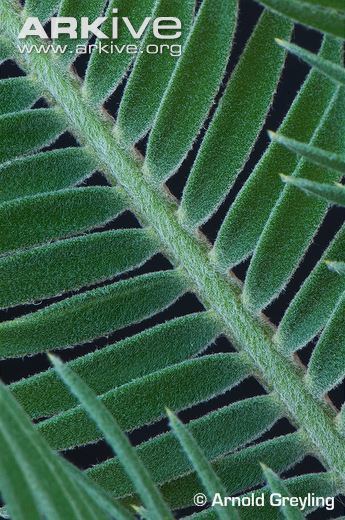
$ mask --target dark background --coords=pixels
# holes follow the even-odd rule
[[[276,130],[283,118],[309,70],[308,67],[289,54],[273,105],[263,130],[248,161],[227,198],[215,215],[203,226],[202,230],[211,243],[215,238],[220,225],[235,197],[268,144],[267,129]],[[344,210],[337,208],[331,208],[298,270],[282,295],[266,309],[265,313],[274,324],[278,324],[288,305],[303,281],[313,268],[327,246],[344,221]],[[151,326],[175,317],[199,311],[204,308],[194,295],[187,294],[165,311],[142,323],[129,327],[97,341],[59,352],[59,357],[68,360],[137,333]],[[239,24],[235,39],[235,44],[230,57],[225,78],[217,99],[219,99],[258,18],[262,10],[253,0],[241,0],[240,5],[240,13]],[[254,378],[250,378],[229,392],[180,413],[180,418],[186,422],[201,416],[210,411],[242,399],[266,393]],[[49,364],[45,355],[36,355],[29,358],[1,361],[0,366],[1,377],[7,384],[47,368]],[[102,441],[95,444],[65,452],[65,456],[81,468],[85,468],[112,456],[111,449]],[[179,170],[167,183],[168,188],[177,198],[181,197],[183,187],[205,131],[204,129],[189,155]],[[297,25],[293,37],[294,42],[314,52],[318,51],[321,41],[321,34]],[[168,429],[166,419],[154,424],[129,433],[132,443],[136,445]],[[13,309],[0,312],[0,319],[7,320],[36,310],[63,298],[59,297],[32,305],[19,306]],[[325,470],[320,462],[309,456],[291,470],[285,473],[284,477]],[[113,229],[139,227],[139,223],[132,213],[127,212],[101,229]],[[173,266],[161,255],[157,255],[133,274],[169,269]],[[345,513],[344,497],[338,497],[336,511],[330,512],[320,510],[308,516],[311,520],[334,518]],[[104,107],[115,119],[126,81],[126,79],[105,103]],[[282,419],[267,433],[256,441],[272,438],[295,430],[287,419]],[[13,61],[7,61],[0,66],[0,79],[24,74]],[[220,337],[204,353],[228,352],[234,349],[225,337]],[[65,132],[49,149],[79,145],[71,134]],[[340,385],[328,395],[338,410],[344,401],[345,394],[344,386]],[[74,66],[74,72],[83,79],[88,57],[80,56]],[[297,353],[303,363],[307,366],[315,341]],[[83,185],[103,185],[107,183],[100,172],[96,172]],[[243,281],[249,261],[235,267],[234,272]],[[144,155],[147,138],[136,145]],[[47,106],[44,100],[39,100],[33,108]],[[189,515],[194,510],[190,509],[182,512]],[[213,106],[206,128],[215,109]],[[123,279],[130,275],[124,275],[115,279]]]

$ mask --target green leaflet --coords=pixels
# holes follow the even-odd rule
[[[287,150],[275,143],[271,143],[240,192],[230,209],[220,229],[214,248],[215,255],[221,268],[225,270],[248,257],[254,249],[272,209],[282,190],[281,182],[277,173],[292,174],[297,164],[297,158]],[[294,137],[303,141],[309,141],[320,120],[320,116],[328,106],[335,88],[332,84],[324,81],[318,72],[312,70],[295,99],[279,130],[283,134]],[[320,52],[323,57],[339,61],[340,46],[328,37],[324,42]],[[319,96],[313,95],[316,89]]]
[[[280,495],[285,498],[290,497],[291,499],[291,495],[286,485],[271,469],[264,465],[262,465],[263,472],[272,494],[276,493]],[[298,507],[295,507],[289,504],[280,506],[282,513],[285,520],[303,520],[304,517]]]
[[[66,348],[78,343],[86,342],[149,317],[167,307],[181,295],[186,289],[184,280],[174,271],[168,271],[141,276],[89,291],[54,304],[36,312],[24,316],[11,321],[7,321],[0,324],[0,358],[13,357],[45,351],[55,348]]]
[[[326,260],[325,262],[329,270],[333,271],[339,274],[345,274],[345,262],[333,261]]]
[[[89,480],[85,473],[80,471],[72,464],[68,462],[65,458],[60,458],[61,461],[73,478],[77,480],[79,485],[87,492],[88,496],[96,500],[96,502],[103,510],[119,520],[133,520],[133,515],[121,504],[113,498],[102,489]]]
[[[172,412],[168,412],[168,415],[171,427],[174,433],[191,462],[207,494],[208,499],[211,500],[216,493],[220,493],[222,496],[226,496],[226,492],[221,481],[213,470],[212,466],[190,432],[176,416]],[[215,505],[215,508],[218,518],[222,520],[234,520],[239,518],[236,509],[230,506],[223,508]]]
[[[0,116],[0,132],[1,136],[0,149],[0,163],[16,158],[17,156],[32,152],[49,144],[57,138],[66,128],[66,122],[63,116],[55,109],[37,109],[35,110],[27,110],[15,113]],[[17,138],[20,134],[20,139]]]
[[[205,313],[200,313],[169,321],[134,336],[71,361],[69,365],[98,395],[145,375],[173,364],[181,362],[197,353],[208,345],[219,331],[218,325]],[[75,406],[77,402],[67,390],[53,370],[49,370],[15,383],[11,387],[13,394],[32,417],[48,416]],[[98,374],[98,367],[102,367],[102,378]],[[122,362],[130,355],[130,363]]]
[[[94,159],[88,154],[86,149],[82,147],[80,148],[71,148],[59,149],[15,160],[1,167],[0,168],[0,201],[5,202],[16,198],[23,197],[40,193],[53,191],[70,187],[86,178],[96,169],[97,165]]]
[[[291,53],[303,60],[311,66],[315,68],[329,79],[341,85],[345,85],[345,72],[344,68],[328,60],[324,59],[317,55],[303,48],[289,42],[284,41],[279,39],[275,39],[277,43]]]
[[[24,12],[24,19],[29,15],[38,17],[42,23],[49,18],[57,11],[61,0],[26,0],[25,5],[25,10],[27,13]]]
[[[149,175],[157,182],[162,182],[175,172],[191,148],[196,137],[201,128],[211,106],[225,70],[234,31],[237,6],[236,0],[220,0],[215,4],[214,0],[205,0],[201,7],[196,20],[186,44],[185,50],[176,68],[162,102],[149,139],[145,167]],[[212,38],[208,39],[205,34],[212,34]]]
[[[227,496],[231,496],[249,488],[259,485],[263,480],[260,464],[263,461],[273,467],[276,472],[282,472],[295,464],[305,456],[305,448],[298,434],[289,434],[284,436],[256,445],[214,461],[212,465],[227,490]],[[163,496],[173,509],[191,506],[195,494],[200,492],[200,483],[195,473],[192,473],[164,485],[161,488]]]
[[[57,357],[49,356],[58,374],[73,393],[94,422],[104,435],[105,439],[116,453],[124,468],[135,485],[138,492],[143,502],[149,511],[150,517],[157,520],[173,518],[168,508],[164,502],[159,492],[152,481],[148,472],[138,456],[135,449],[131,446],[130,442],[119,426],[117,422],[109,411],[97,398],[93,391],[67,366],[65,366]]]
[[[53,296],[103,281],[141,265],[158,251],[158,245],[147,232],[138,229],[130,229],[92,234],[43,246],[9,256],[0,259],[0,277],[3,281],[2,290],[0,297],[0,307],[9,307],[21,303],[25,303]]]
[[[195,227],[205,221],[215,210],[223,200],[244,164],[265,121],[280,74],[286,53],[278,51],[273,39],[277,33],[288,37],[292,26],[289,22],[266,11],[262,15],[242,55],[204,140],[184,190],[180,212],[181,220],[191,227]]]
[[[248,375],[248,369],[243,363],[242,357],[236,354],[206,356],[195,360],[187,361],[148,375],[103,394],[100,399],[116,417],[121,428],[126,431],[156,421],[164,416],[164,405],[171,406],[178,410],[185,408],[207,399],[232,387]],[[79,406],[39,423],[37,427],[53,448],[60,449],[65,449],[92,442],[99,439],[101,435],[99,431]]]
[[[306,280],[290,304],[281,321],[275,338],[279,348],[284,352],[292,352],[297,350],[306,344],[323,328],[332,313],[335,306],[345,288],[345,279],[341,278],[327,268],[325,259],[330,258],[336,258],[340,260],[345,260],[345,226],[338,233],[336,237]]]
[[[316,182],[303,178],[296,178],[284,176],[283,175],[282,179],[286,184],[290,185],[295,186],[304,191],[306,194],[315,196],[336,205],[345,206],[345,186],[337,183],[331,184],[322,183]]]
[[[12,518],[17,519],[23,519],[26,517],[39,518],[39,511],[27,481],[16,459],[16,455],[0,431],[0,440],[2,448],[0,452],[0,464],[1,462],[0,480],[1,494],[7,505],[8,511]],[[1,517],[4,517],[3,512],[1,509]],[[7,515],[5,518],[10,518]],[[17,493],[19,489],[21,492]]]
[[[102,16],[104,7],[106,0],[78,0],[76,3],[75,0],[61,0],[58,17],[72,17],[77,19],[79,27],[81,17],[88,17],[90,21],[95,20],[98,16]],[[76,52],[79,45],[85,46],[89,44],[88,40],[79,38],[75,39],[71,39],[68,35],[61,34],[56,42],[57,43],[63,45],[67,45],[67,51],[63,54],[61,54],[61,59],[67,64],[74,60],[76,56]]]
[[[210,413],[198,419],[190,421],[187,426],[195,438],[209,460],[213,460],[250,442],[271,428],[277,419],[281,417],[281,410],[272,397],[268,396],[261,396],[244,400]],[[190,463],[185,454],[180,448],[177,440],[171,432],[153,438],[137,447],[138,453],[156,482],[162,484],[189,472],[191,468]],[[121,468],[119,461],[115,458],[95,466],[86,471],[88,476],[108,491],[118,496],[124,496],[135,492],[133,485]]]
[[[87,188],[71,189],[28,197],[7,202],[0,206],[0,252],[6,252],[35,245],[82,232],[105,223],[115,217],[125,209],[125,204],[115,188],[94,187],[96,188]]]
[[[6,387],[0,382],[1,417],[0,422],[0,437],[9,451],[2,445],[2,452],[1,459],[5,466],[1,465],[0,473],[1,489],[10,511],[14,513],[14,519],[36,518],[44,516],[54,519],[69,518],[74,520],[87,519],[93,520],[96,514],[102,520],[106,517],[94,502],[86,499],[87,495],[79,488],[75,482],[63,469],[56,454],[52,452],[46,443],[34,428]],[[20,481],[23,486],[23,494],[18,492],[18,485]],[[13,485],[20,497],[16,496],[14,502],[12,502],[14,492]],[[22,517],[20,511],[22,507],[28,508]],[[8,456],[15,453],[14,461]],[[19,481],[13,480],[19,477]]]
[[[345,338],[344,334],[345,316],[345,292],[344,292],[333,312],[326,327],[321,336],[313,352],[308,366],[307,377],[307,382],[313,393],[320,397],[332,388],[341,382],[345,374]]]
[[[308,143],[304,143],[288,138],[283,135],[272,132],[269,132],[271,140],[284,146],[293,152],[301,156],[319,166],[327,168],[344,175],[345,173],[345,160],[344,155],[333,153],[314,146]],[[290,178],[287,176],[283,176],[283,180]]]
[[[139,140],[149,129],[152,124],[169,81],[178,61],[178,56],[171,56],[167,50],[159,55],[151,55],[146,52],[147,46],[158,43],[152,32],[148,32],[142,43],[143,54],[139,55],[129,79],[120,107],[117,122],[117,133],[123,141],[132,144]],[[182,35],[176,44],[183,46],[190,30],[195,4],[194,0],[186,0],[182,2],[178,0],[157,0],[154,18],[162,16],[171,16],[179,18],[182,23]],[[162,44],[172,44],[172,40],[161,40]]]
[[[332,8],[320,7],[317,5],[310,5],[306,6],[305,3],[298,0],[257,0],[265,7],[285,17],[287,17],[295,21],[339,38],[345,38],[345,14],[340,12],[335,12]]]
[[[134,58],[133,54],[124,52],[120,53],[108,54],[101,53],[95,48],[91,56],[85,79],[84,90],[86,97],[96,104],[101,104],[112,92],[120,82]],[[112,34],[112,24],[113,8],[116,8],[120,14],[123,13],[128,17],[136,30],[138,30],[145,17],[151,17],[154,0],[111,0],[106,13],[107,19],[101,28],[102,32],[109,36]],[[103,43],[113,43],[117,45],[119,49],[127,45],[138,45],[138,41],[131,36],[127,29],[122,27],[119,31],[119,37],[115,40],[104,40]]]
[[[287,283],[304,255],[327,210],[327,204],[319,199],[308,196],[292,186],[287,186],[281,196],[272,212],[259,241],[247,274],[244,290],[244,302],[250,307],[256,310],[262,309],[274,299]],[[344,138],[345,91],[338,90],[324,116],[312,140],[312,145],[323,146],[329,142],[329,135],[332,134],[332,141],[329,145],[336,154],[344,150]],[[313,165],[303,158],[294,173],[295,177],[305,177],[319,180],[323,179],[329,181],[336,180],[338,175]]]
[[[33,81],[26,77],[14,77],[16,78],[5,79],[0,81],[0,115],[19,111],[30,107],[40,96],[40,92],[37,85]]]

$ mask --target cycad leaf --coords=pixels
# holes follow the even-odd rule
[[[283,135],[272,132],[269,132],[271,140],[284,146],[293,152],[307,159],[315,164],[332,170],[342,175],[345,175],[345,155],[342,155],[330,152],[314,146],[308,143],[304,143],[288,138]]]
[[[336,304],[345,288],[345,278],[340,278],[329,270],[326,265],[325,259],[330,258],[335,258],[345,261],[345,226],[339,232],[334,240],[324,254],[323,257],[305,281],[286,311],[283,318],[280,323],[276,336],[276,340],[280,349],[284,352],[292,352],[298,349],[313,339],[324,326],[335,308]]]
[[[339,38],[345,38],[345,33],[344,29],[345,25],[345,13],[337,12],[331,8],[321,7],[317,5],[309,5],[304,2],[306,1],[294,0],[259,0],[259,2],[267,8],[285,17],[287,17],[297,22]]]
[[[0,307],[7,307],[53,296],[106,280],[142,264],[157,252],[158,247],[154,240],[147,233],[142,230],[131,229],[112,232],[96,233],[35,248],[28,251],[21,252],[0,259],[0,277],[3,281],[0,299]]]
[[[271,397],[265,396],[260,396],[238,402],[210,413],[203,417],[189,422],[187,426],[199,444],[209,460],[213,460],[245,445],[261,435],[270,428],[281,415],[281,410]],[[180,448],[177,439],[169,432],[152,439],[140,445],[137,449],[140,457],[148,468],[156,482],[160,484],[175,479],[191,470],[190,463],[185,454]],[[87,470],[88,476],[108,491],[113,493],[117,496],[124,496],[135,492],[133,485],[123,472],[117,459],[111,459]],[[216,437],[217,442],[213,442]]]
[[[16,77],[14,78],[5,79],[0,81],[0,115],[11,113],[29,108],[38,98],[40,95],[39,89],[33,81],[26,77]]]
[[[67,148],[54,150],[15,160],[1,167],[0,168],[0,201],[5,202],[16,198],[23,197],[40,193],[53,191],[70,187],[86,178],[96,169],[97,165],[95,161],[87,152],[85,148]]]
[[[105,492],[102,488],[98,486],[87,477],[85,473],[76,468],[73,464],[68,462],[65,458],[61,458],[60,461],[71,476],[75,480],[81,488],[85,490],[89,498],[91,497],[99,506],[101,508],[113,518],[117,520],[133,520],[133,516],[126,507],[121,504],[109,494]]]
[[[0,163],[10,160],[20,155],[37,150],[49,144],[61,134],[66,128],[66,121],[56,109],[37,109],[18,112],[13,114],[7,114],[0,117],[0,133],[2,137],[0,144]],[[20,133],[21,139],[17,138]]]
[[[155,327],[129,338],[71,361],[69,365],[97,394],[101,394],[135,379],[170,365],[181,362],[187,358],[196,354],[212,341],[219,330],[214,321],[205,312],[176,319]],[[72,407],[78,404],[74,398],[67,390],[53,370],[49,370],[15,383],[11,387],[12,391],[17,399],[32,417],[49,416]],[[130,354],[130,363],[122,362]],[[102,367],[102,378],[98,374],[99,367]],[[35,395],[34,401],[31,395]]]
[[[215,472],[210,463],[190,432],[183,424],[173,413],[168,411],[168,415],[171,427],[180,444],[190,460],[207,494],[209,500],[212,500],[214,496],[219,492],[222,496],[226,496],[226,491],[221,481]],[[234,520],[239,518],[237,512],[231,505],[224,508],[220,506],[215,506],[215,508],[218,518],[222,520]]]
[[[92,520],[98,514],[100,519],[106,518],[102,512],[94,502],[89,501],[78,486],[63,469],[58,459],[32,425],[6,387],[0,382],[1,417],[0,422],[0,434],[4,444],[1,451],[6,450],[1,461],[7,465],[1,467],[1,483],[8,482],[0,491],[8,493],[4,497],[8,502],[9,510],[14,513],[14,518],[20,520],[27,518],[38,518],[37,509],[41,515],[54,519],[67,518],[78,520],[83,518]],[[19,477],[24,487],[22,496],[13,504],[11,499],[13,495],[11,488],[14,483],[11,479]],[[18,511],[18,507],[29,507],[22,517]],[[10,455],[14,456],[14,466]],[[18,482],[15,482],[18,495]]]
[[[307,377],[308,384],[315,395],[321,396],[329,390],[341,382],[345,374],[345,337],[344,333],[345,317],[345,292],[344,292],[335,309],[313,352],[308,366]]]
[[[235,25],[237,2],[233,0],[218,0],[216,5],[213,0],[205,0],[201,7],[196,20],[186,44],[186,48],[178,64],[164,97],[150,136],[146,158],[146,169],[149,175],[157,182],[162,182],[172,175],[184,159],[191,147],[206,118],[224,73]],[[204,36],[212,32],[211,41]],[[191,94],[194,100],[191,104]]]
[[[115,330],[145,319],[160,311],[175,301],[186,289],[185,282],[175,271],[168,271],[141,276],[89,291],[52,305],[38,311],[13,320],[0,323],[0,357],[16,357],[27,354],[42,352],[55,348],[66,348],[78,343],[86,342],[110,333]]]
[[[232,205],[222,225],[217,238],[214,249],[218,264],[225,270],[249,256],[253,251],[272,209],[283,189],[277,172],[291,175],[297,164],[297,158],[287,150],[275,143],[271,143]],[[280,128],[280,132],[304,141],[309,141],[320,120],[320,116],[328,106],[335,88],[331,83],[320,81],[320,74],[315,71],[311,71],[291,107]],[[336,61],[339,56],[340,47],[329,38],[324,40],[321,50],[321,55]],[[319,96],[313,95],[316,88]]]
[[[279,473],[287,469],[303,458],[305,454],[305,448],[298,434],[289,434],[259,444],[229,455],[213,462],[212,466],[222,481],[227,491],[227,496],[233,495],[258,485],[263,482],[263,477],[259,462],[264,461]],[[163,485],[161,489],[164,497],[173,509],[187,507],[192,505],[192,497],[196,494],[200,492],[200,484],[195,472]]]
[[[322,183],[303,178],[299,178],[284,176],[282,176],[282,180],[287,184],[297,187],[302,190],[306,193],[328,201],[332,204],[341,206],[345,206],[345,186],[337,183],[331,184]]]
[[[157,520],[173,518],[169,510],[151,479],[151,477],[124,433],[122,431],[114,417],[106,407],[101,403],[93,392],[73,371],[54,356],[49,356],[57,372],[65,383],[70,388],[90,417],[96,424],[99,429],[104,435],[106,440],[112,448],[119,458],[124,468],[134,483],[141,498],[150,513],[150,517]]]
[[[86,97],[95,103],[100,104],[109,96],[122,79],[130,65],[133,59],[133,55],[124,51],[121,53],[106,54],[95,49],[93,50],[85,78],[84,90]],[[105,34],[110,37],[112,33],[112,26],[113,8],[118,9],[119,13],[124,12],[135,28],[139,27],[145,17],[150,17],[153,9],[154,0],[111,0],[105,15],[107,19],[101,27],[101,31]],[[130,34],[127,30],[122,29],[119,33],[118,37],[115,42],[119,49],[125,46],[139,43]]]
[[[61,0],[44,0],[42,3],[42,0],[27,0],[25,3],[25,10],[27,11],[26,15],[34,16],[39,18],[41,22],[45,21],[57,11]]]
[[[264,122],[272,100],[281,71],[285,56],[283,52],[277,52],[273,39],[275,34],[284,34],[288,36],[291,30],[291,23],[268,12],[264,11],[242,55],[204,140],[184,191],[181,208],[181,218],[189,227],[194,227],[206,220],[223,200],[245,162]]]
[[[279,495],[285,498],[292,498],[287,487],[285,484],[271,469],[264,465],[262,465],[263,472],[267,482],[271,490],[271,492]],[[290,505],[291,504],[286,504],[280,507],[285,520],[303,520],[304,517],[298,508]]]
[[[82,232],[105,223],[114,218],[125,209],[123,200],[114,188],[95,187],[91,188],[70,189],[13,200],[0,205],[0,225],[1,229],[0,252],[7,252],[35,245]]]
[[[78,3],[73,0],[61,0],[58,17],[72,17],[76,19],[79,25],[82,17],[86,17],[92,21],[103,14],[104,5],[106,4],[106,0],[78,0]],[[76,56],[76,51],[79,45],[88,45],[88,41],[80,38],[72,39],[68,35],[60,34],[58,39],[58,43],[67,46],[66,51],[61,56],[61,58],[66,64],[74,60]]]
[[[155,421],[164,417],[164,403],[179,410],[207,399],[230,388],[247,376],[248,371],[239,355],[226,354],[211,356],[185,362],[148,375],[103,394],[99,399],[116,415],[121,428],[126,431]],[[38,428],[51,446],[57,449],[64,449],[91,442],[100,438],[100,433],[79,406],[39,423]],[[145,402],[145,407],[141,406],[141,402]],[[133,407],[133,403],[138,403],[137,407]]]
[[[345,262],[333,261],[328,260],[328,261],[325,262],[329,270],[333,271],[339,274],[345,274]]]
[[[263,308],[273,300],[287,283],[301,260],[321,222],[327,210],[327,203],[313,197],[309,197],[301,191],[296,190],[290,186],[285,189],[270,216],[258,244],[247,274],[244,291],[244,299],[247,305],[257,310]],[[329,140],[330,132],[333,138],[331,145],[335,153],[340,153],[344,151],[344,135],[345,93],[343,89],[335,94],[332,102],[326,111],[312,141],[313,145],[324,146]],[[328,172],[314,166],[305,159],[301,159],[294,176],[330,180],[337,180],[338,175],[332,172]],[[285,239],[287,232],[290,240]]]
[[[341,85],[345,85],[345,68],[321,57],[303,48],[289,42],[278,39],[275,39],[277,43],[291,53],[303,60],[311,66],[315,68],[329,79]]]
[[[0,433],[0,440],[2,448],[0,452],[0,461],[1,465],[0,476],[0,486],[2,498],[6,502],[8,511],[14,520],[28,518],[38,518],[40,514],[32,492],[28,484],[27,480],[20,467],[16,459],[17,454],[13,450],[2,433]],[[1,517],[4,517],[3,511],[0,511]],[[10,518],[8,515],[4,518]],[[20,493],[17,492],[20,488]]]
[[[149,45],[158,43],[153,34],[148,32],[142,43],[143,54],[139,55],[129,79],[120,107],[117,122],[119,135],[123,141],[132,144],[139,140],[149,129],[152,124],[171,76],[175,68],[178,57],[170,55],[168,50],[159,55],[152,55],[145,51]],[[182,34],[177,44],[183,47],[191,25],[195,4],[194,0],[175,1],[167,0],[157,0],[154,17],[167,16],[177,17],[182,22]],[[171,44],[171,40],[161,40],[162,44]]]

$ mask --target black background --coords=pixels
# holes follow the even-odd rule
[[[277,129],[308,72],[309,68],[292,56],[288,56],[281,81],[272,108],[251,156],[224,203],[202,230],[208,238],[212,242],[229,207],[268,144],[267,129]],[[303,281],[310,272],[328,244],[344,221],[344,210],[337,208],[331,208],[298,270],[282,295],[264,311],[274,324],[278,324],[286,308]],[[174,317],[202,310],[202,306],[194,295],[187,294],[167,310],[142,323],[127,328],[94,342],[79,346],[71,350],[59,351],[59,357],[68,360],[139,332],[155,324],[161,323]],[[254,378],[249,378],[234,389],[205,403],[194,407],[179,414],[183,421],[187,422],[208,412],[241,399],[256,395],[265,394],[264,390]],[[230,57],[225,78],[217,99],[219,99],[249,36],[261,12],[261,8],[253,0],[241,0],[239,26],[236,35],[235,44]],[[45,369],[49,366],[45,355],[37,355],[24,359],[0,361],[1,377],[7,384]],[[103,441],[95,444],[66,452],[65,456],[83,469],[112,456],[111,451]],[[189,155],[177,173],[168,181],[167,186],[176,197],[180,198],[184,184],[194,160],[203,135],[204,130]],[[321,34],[296,25],[293,41],[315,53],[320,48]],[[131,441],[135,445],[167,430],[167,421],[163,420],[154,424],[140,429],[129,434]],[[7,320],[38,309],[62,298],[54,298],[37,304],[17,307],[7,311],[0,312],[0,319]],[[285,477],[312,472],[324,471],[318,460],[308,456],[292,470],[285,473]],[[170,262],[161,255],[157,255],[134,273],[136,274],[171,268]],[[127,212],[102,229],[115,229],[140,226],[133,214]],[[125,80],[105,103],[105,108],[115,119],[125,84]],[[293,425],[283,418],[270,431],[258,440],[260,441],[294,431]],[[338,497],[335,512],[319,511],[308,516],[311,520],[334,518],[340,514],[345,514],[342,497]],[[7,61],[0,66],[0,79],[24,74],[12,61]],[[206,354],[232,351],[232,346],[225,337],[221,337],[207,349]],[[342,385],[330,393],[330,397],[336,407],[340,409],[345,397],[344,386]],[[49,149],[78,145],[73,137],[66,132]],[[88,59],[80,56],[75,64],[75,73],[83,78]],[[304,364],[308,363],[314,345],[313,341],[298,353]],[[82,185],[104,185],[107,181],[97,172]],[[235,274],[243,281],[249,262],[245,262],[234,269]],[[143,139],[138,145],[139,150],[144,154],[147,139]],[[40,99],[35,108],[46,106],[45,101]],[[185,514],[194,511],[190,509],[183,512]],[[215,106],[210,114],[210,119],[215,110]],[[116,279],[124,279],[127,274]]]

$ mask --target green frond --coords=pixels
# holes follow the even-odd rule
[[[185,361],[145,376],[111,390],[101,395],[100,399],[116,417],[122,429],[128,431],[153,422],[164,417],[164,404],[179,410],[207,399],[235,386],[248,375],[248,370],[244,366],[240,355],[221,354]],[[55,449],[66,449],[92,442],[99,439],[102,435],[80,406],[77,406],[43,421],[39,423],[38,428],[41,433]],[[141,406],[140,402],[145,402],[145,407]]]
[[[315,164],[337,172],[343,176],[345,173],[345,155],[337,154],[312,146],[311,144],[303,143],[273,132],[269,132],[269,135],[272,141],[276,142],[284,146],[293,152],[307,159]]]
[[[85,97],[92,102],[99,105],[108,97],[117,86],[129,68],[134,59],[133,54],[124,52],[120,53],[108,54],[98,52],[96,47],[92,52],[89,65],[87,70],[83,89]],[[138,27],[143,21],[145,17],[151,16],[154,8],[154,0],[139,0],[127,2],[129,0],[111,0],[105,14],[106,20],[100,29],[108,38],[112,33],[112,24],[113,8],[118,9],[118,12],[125,12],[134,27]],[[136,40],[126,31],[121,31],[116,42],[118,48],[136,43]],[[103,42],[96,39],[95,46]],[[85,0],[85,6],[93,3]]]
[[[320,182],[315,182],[311,180],[303,178],[299,178],[289,177],[283,176],[282,179],[285,183],[296,187],[300,189],[307,194],[315,196],[318,198],[325,200],[332,204],[335,204],[341,206],[345,206],[345,187],[341,184],[338,183],[328,184]]]
[[[190,432],[183,424],[171,411],[167,410],[170,425],[180,444],[190,460],[207,494],[208,499],[212,501],[213,497],[218,493],[222,496],[226,496],[226,491],[221,481],[218,477],[201,449]],[[228,506],[224,508],[221,506],[216,506],[215,508],[218,518],[222,520],[235,520],[239,518],[235,508]]]
[[[102,405],[93,392],[69,367],[64,365],[59,359],[51,355],[49,357],[57,373],[74,394],[83,407],[94,422],[104,435],[106,440],[110,445],[119,458],[123,466],[133,482],[150,514],[151,518],[158,520],[167,519],[172,519],[173,517],[152,480],[148,472],[124,433],[122,431],[112,414]]]
[[[291,496],[286,485],[283,482],[271,469],[264,465],[262,465],[262,469],[267,482],[270,488],[272,493],[276,493],[280,495],[285,498],[291,498]],[[289,504],[281,506],[281,510],[285,520],[303,520],[304,516],[302,514],[296,506],[294,507]]]
[[[157,114],[149,140],[145,164],[147,175],[151,176],[155,182],[163,182],[176,171],[189,151],[207,116],[225,70],[235,27],[237,4],[236,0],[218,0],[216,5],[213,0],[205,0],[201,7],[185,46],[184,52],[170,81]],[[186,83],[190,92],[194,92],[193,103],[190,103],[190,94],[185,90]],[[212,40],[205,38],[205,32],[213,34]],[[223,16],[217,16],[220,11]]]
[[[98,490],[91,482],[76,469],[72,471],[67,463],[52,451],[36,430],[3,383],[0,383],[1,416],[0,421],[0,434],[2,445],[0,479],[1,491],[6,501],[8,509],[14,519],[48,517],[52,518],[91,519],[98,518],[104,520],[108,517],[103,508],[105,503],[100,498]],[[126,514],[122,506],[116,507],[115,503],[111,502],[112,512],[116,512],[118,518],[122,520],[128,520],[132,517]],[[75,474],[80,475],[77,480]],[[107,509],[109,513],[109,503]]]
[[[57,109],[50,108],[48,109],[25,110],[0,116],[0,133],[2,137],[0,144],[0,164],[15,158],[20,155],[36,151],[52,142],[66,129],[67,125],[65,118]],[[22,139],[17,139],[18,133]]]
[[[1,203],[15,199],[43,193],[47,193],[72,187],[79,182],[84,180],[91,175],[93,171],[97,169],[97,164],[84,147],[72,148],[58,149],[12,160],[8,162],[0,168],[0,199]]]
[[[211,413],[201,418],[190,421],[186,426],[192,434],[209,460],[215,460],[222,457],[228,453],[238,450],[262,435],[265,431],[269,430],[280,416],[282,412],[272,397],[263,396],[244,400]],[[185,453],[180,449],[178,441],[170,431],[141,444],[137,449],[141,458],[157,483],[163,484],[191,471],[191,465]],[[117,497],[135,493],[135,488],[123,471],[116,458],[104,462],[87,470],[88,476],[95,482],[107,490],[114,492]],[[216,437],[218,442],[213,442]]]
[[[0,116],[8,113],[12,113],[27,109],[39,98],[41,93],[34,82],[26,77],[18,77],[1,80],[0,83]]]
[[[117,121],[117,133],[121,140],[128,145],[132,145],[147,133],[156,118],[163,96],[178,63],[178,56],[168,52],[158,55],[154,55],[143,52],[136,61],[132,72],[129,78],[120,106]],[[177,17],[181,22],[183,30],[178,45],[184,47],[193,19],[195,4],[194,0],[185,0],[181,2],[171,2],[171,0],[157,0],[153,17],[166,16]],[[148,31],[142,43],[142,50],[156,43],[154,36]],[[162,40],[162,44],[167,44],[170,40]],[[178,49],[174,51],[179,54]]]
[[[321,57],[303,48],[289,42],[278,39],[276,39],[277,44],[304,61],[308,64],[316,69],[326,76],[329,79],[341,85],[345,85],[345,73],[344,68],[339,65]]]
[[[169,321],[129,338],[71,361],[69,366],[99,395],[151,373],[183,361],[196,354],[207,346],[215,337],[219,331],[219,327],[205,312]],[[69,409],[77,404],[74,398],[66,389],[53,370],[48,370],[15,383],[11,387],[13,394],[32,417],[47,416]],[[129,352],[131,357],[131,363],[122,363]],[[98,374],[98,367],[102,367],[102,378]],[[34,393],[35,400],[30,399]]]
[[[208,130],[184,190],[180,211],[182,220],[190,227],[194,227],[207,219],[221,203],[244,165],[267,116],[286,55],[277,51],[272,42],[275,33],[289,35],[291,31],[291,23],[264,11],[244,51]]]
[[[306,0],[306,2],[313,5],[306,5],[305,1],[293,0],[259,0],[260,3],[267,8],[285,17],[287,17],[297,22],[339,38],[345,39],[344,25],[345,23],[345,13],[335,11],[329,3],[320,5],[320,3],[315,1],[311,2]]]
[[[291,175],[297,167],[298,161],[296,157],[285,149],[272,141],[261,159],[257,164],[235,200],[223,222],[217,237],[214,248],[214,254],[218,265],[225,271],[250,256],[254,250],[272,210],[280,196],[283,189],[278,173]],[[312,70],[309,74],[280,127],[278,132],[293,137],[302,141],[309,141],[320,122],[320,118],[330,103],[335,87],[331,83],[325,82],[317,71]],[[339,59],[339,46],[329,38],[325,38],[319,54],[335,61]],[[318,97],[313,95],[316,88],[318,92]]]
[[[256,310],[266,307],[284,288],[303,257],[306,249],[311,242],[327,210],[327,203],[306,195],[288,185],[281,195],[268,220],[258,243],[246,277],[244,292],[245,303],[250,307]],[[326,146],[329,141],[329,136],[332,132],[331,152],[341,153],[345,150],[343,136],[344,132],[345,92],[337,91],[334,95],[333,100],[327,108],[312,140],[312,144],[318,146]],[[332,172],[327,172],[321,167],[317,168],[306,160],[302,159],[299,163],[294,173],[295,178],[309,178],[318,180],[335,181],[339,180],[340,175]],[[284,239],[289,234],[289,240]]]

